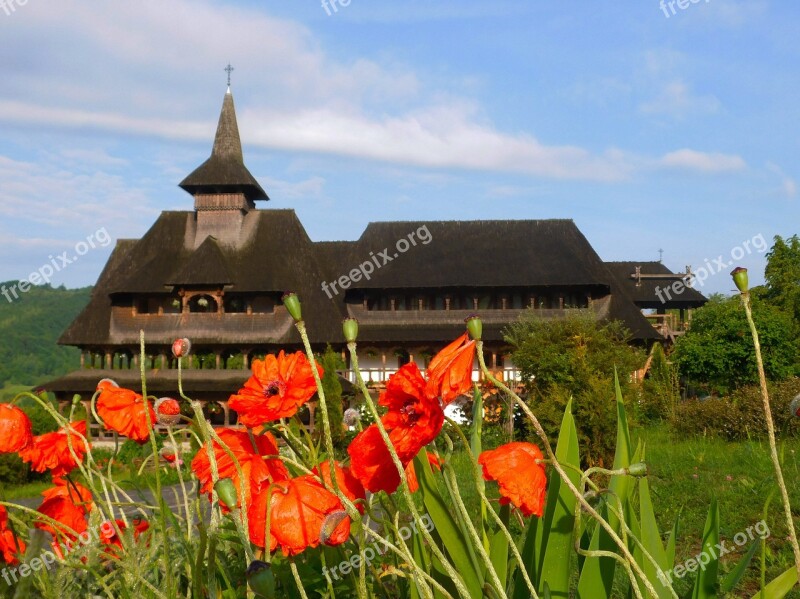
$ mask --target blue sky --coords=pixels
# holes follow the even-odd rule
[[[0,4],[0,79],[0,280],[23,278],[102,229],[113,239],[141,237],[162,210],[191,210],[193,199],[176,185],[208,156],[225,88],[225,64],[234,64],[233,88],[247,165],[273,198],[264,208],[295,208],[313,240],[356,239],[371,220],[572,218],[605,260],[656,260],[663,248],[664,262],[674,270],[738,256],[759,283],[765,262],[762,240],[798,233],[800,4],[763,0],[685,0],[661,7],[658,0],[615,2],[353,0],[329,14],[318,1],[172,0],[165,2],[7,0]],[[98,245],[56,273],[52,282],[70,287],[94,283],[112,247]],[[709,277],[702,292],[729,292],[733,287],[726,272]]]

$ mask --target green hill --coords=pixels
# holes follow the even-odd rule
[[[78,368],[79,362],[79,352],[76,348],[57,346],[57,339],[71,322],[88,303],[92,287],[77,289],[54,288],[46,285],[33,287],[11,303],[0,295],[0,387],[34,386],[52,378],[60,376]],[[0,283],[0,288],[13,286],[13,282]]]

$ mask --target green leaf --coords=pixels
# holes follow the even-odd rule
[[[551,596],[565,598],[569,596],[571,565],[571,559],[574,553],[574,533],[576,498],[555,471],[551,468],[547,500],[543,521],[543,527],[546,532],[545,544],[540,547],[540,553],[543,557],[539,587],[544,593],[544,585],[548,585]],[[577,431],[572,413],[572,402],[570,399],[565,410],[556,449],[556,456],[564,468],[571,482],[577,487],[580,479],[579,469],[580,460]]]
[[[718,595],[718,575],[719,559],[716,552],[719,541],[719,512],[717,500],[713,499],[710,506],[704,531],[702,549],[701,553],[711,558],[709,563],[698,571],[691,599],[715,599]]]
[[[507,585],[508,576],[509,546],[508,540],[502,530],[498,530],[493,536],[491,540],[489,553],[491,562],[504,589]],[[507,504],[500,507],[499,516],[504,525],[508,528],[510,513],[510,505]]]
[[[756,594],[752,599],[782,599],[794,588],[798,581],[797,571],[794,565],[787,570],[772,581],[765,587],[764,591]]]
[[[414,464],[419,484],[419,491],[422,495],[424,504],[439,536],[457,571],[460,575],[472,597],[481,597],[482,582],[480,574],[482,570],[472,547],[465,534],[453,518],[450,510],[439,493],[429,462],[418,455],[414,460]]]
[[[722,594],[726,594],[732,592],[734,588],[740,581],[746,572],[752,559],[760,545],[760,540],[752,543],[750,548],[747,552],[734,568],[728,574],[724,579],[721,584],[720,590]]]
[[[470,441],[470,448],[475,460],[480,456],[482,450],[483,399],[482,394],[476,383],[473,388],[473,403],[472,420],[473,424]],[[490,548],[488,535],[486,529],[487,514],[485,504],[481,501],[480,511],[477,528],[483,542],[485,550],[488,552]],[[485,491],[485,482],[482,477],[477,477],[477,483],[482,491]]]
[[[665,577],[659,573],[665,573],[670,569],[666,552],[662,544],[650,494],[648,480],[644,478],[639,481],[639,495],[641,526],[641,541],[647,551],[658,564],[658,568],[642,556],[640,564],[645,574],[656,590],[659,598],[668,599],[672,597]]]
[[[584,560],[578,584],[578,598],[583,599],[598,599],[611,596],[616,564],[615,560],[604,557],[600,558],[588,557]],[[631,443],[626,413],[618,378],[615,371],[615,390],[617,413],[617,441],[613,469],[619,469],[631,466]],[[628,512],[630,485],[629,477],[621,476],[613,476],[608,487],[623,503],[623,515]],[[594,530],[589,548],[591,550],[618,551],[618,548],[606,531],[599,524]],[[615,531],[619,531],[619,522],[617,517],[609,512],[604,503],[598,511],[608,522]]]
[[[667,562],[667,566],[670,570],[674,567],[676,554],[676,542],[679,531],[679,523],[682,507],[676,516],[674,524],[668,541],[666,550]]]

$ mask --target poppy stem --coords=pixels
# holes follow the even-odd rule
[[[473,478],[476,483],[476,488],[482,502],[488,512],[492,514],[493,518],[505,537],[519,567],[525,583],[533,599],[539,599],[537,592],[530,578],[524,561],[510,532],[494,509],[485,493],[485,486],[481,484],[482,479],[481,468],[461,427],[450,418],[446,417],[447,421],[460,437],[469,456],[473,471]]]
[[[304,321],[299,320],[294,324],[301,336],[317,389],[323,424],[323,433],[330,470],[331,485],[334,493],[342,504],[351,520],[358,528],[362,527],[360,512],[349,498],[341,491],[336,471],[337,467],[331,432],[331,428],[326,399],[319,372],[317,363],[311,347]],[[360,580],[357,586],[359,599],[367,599],[367,591],[364,576],[359,576]],[[357,542],[360,551],[364,550],[364,539],[363,534],[358,534]],[[324,477],[321,476],[321,481],[325,484]]]
[[[399,487],[416,523],[435,556],[441,563],[451,578],[460,596],[464,599],[471,599],[470,594],[461,577],[453,566],[446,558],[427,529],[423,522],[409,489],[404,467],[392,443],[358,367],[358,361],[355,342],[349,342],[347,346],[351,357],[351,365],[368,407],[383,440],[399,474],[400,482]],[[412,564],[419,570],[419,565],[412,559]]]
[[[790,541],[794,553],[795,565],[800,580],[800,549],[791,509],[791,505],[784,479],[780,460],[778,455],[774,424],[764,368],[758,331],[753,318],[749,290],[741,293],[742,302],[753,339],[761,394],[763,402],[770,448],[770,453],[774,468],[778,485],[780,489]]]

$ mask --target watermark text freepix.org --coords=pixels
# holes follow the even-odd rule
[[[29,0],[0,0],[0,9],[8,16],[12,15],[16,11],[17,7],[22,7],[26,5]]]
[[[328,16],[332,16],[333,14],[338,13],[339,7],[340,6],[344,8],[348,7],[351,3],[352,0],[321,0],[322,7],[326,12]]]
[[[350,560],[346,560],[331,569],[323,568],[323,573],[329,581],[335,580],[339,580],[340,574],[345,577],[352,571],[358,570],[363,562],[367,566],[378,556],[386,552],[389,547],[380,541],[376,541],[373,545],[367,547],[361,552],[353,555]],[[407,526],[401,527],[398,531],[401,538],[405,541],[411,538],[412,534],[418,533],[417,523],[415,519]],[[431,532],[435,526],[429,514],[423,514],[420,519],[423,527],[427,532]]]
[[[96,529],[84,531],[73,541],[66,541],[57,546],[54,541],[53,545],[54,551],[44,551],[41,555],[21,564],[15,568],[3,568],[0,574],[8,586],[18,583],[20,578],[24,578],[43,569],[49,570],[57,560],[57,553],[62,560],[73,551],[78,548],[77,543],[81,546],[86,546],[92,541],[99,542],[101,538],[108,538],[114,535],[115,530],[111,521],[105,521]]]
[[[107,247],[111,241],[111,237],[104,227],[87,236],[86,240],[77,242],[73,248],[74,254],[70,256],[68,250],[54,257],[53,255],[48,256],[49,262],[29,274],[26,278],[8,286],[4,285],[0,286],[0,294],[10,303],[20,298],[19,294],[28,292],[32,286],[50,283],[54,274],[63,270],[93,249],[100,247]]]
[[[391,256],[389,247],[377,253],[369,252],[370,259],[353,268],[347,275],[342,275],[336,281],[322,283],[321,287],[330,300],[339,293],[337,286],[342,290],[348,289],[354,283],[363,279],[370,280],[376,268],[379,269],[409,250],[412,246],[416,246],[418,241],[424,245],[429,244],[432,240],[432,236],[426,224],[411,232],[405,237],[399,239],[395,245],[396,250]]]
[[[679,296],[688,288],[702,287],[708,278],[721,272],[725,271],[747,255],[752,254],[754,250],[759,253],[764,253],[769,248],[763,234],[759,233],[751,239],[743,241],[740,245],[733,248],[730,253],[730,260],[726,261],[722,254],[713,260],[705,259],[704,264],[688,275],[688,280],[683,279],[677,280],[665,287],[656,286],[655,292],[662,304],[672,300],[674,295]]]
[[[668,572],[658,571],[658,577],[665,586],[672,586],[673,577],[682,578],[688,573],[693,573],[699,569],[704,571],[710,562],[732,552],[734,548],[728,545],[726,541],[721,542],[678,565]],[[736,533],[733,538],[736,547],[742,547],[749,541],[754,541],[757,535],[762,541],[772,535],[766,521],[762,520],[743,531]]]
[[[686,10],[690,5],[700,3],[702,0],[661,0],[659,5],[666,18],[670,18],[672,16],[677,14],[676,7],[680,10]],[[709,3],[710,0],[704,0],[705,3]]]

